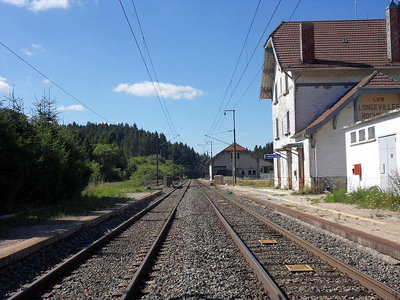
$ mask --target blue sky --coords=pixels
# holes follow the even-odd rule
[[[118,0],[0,0],[0,41],[86,105],[97,113],[92,112],[36,72],[0,45],[0,97],[4,98],[10,91],[10,87],[14,84],[16,96],[24,98],[26,114],[30,114],[34,101],[50,89],[52,98],[56,98],[60,120],[66,124],[74,121],[80,124],[88,122],[133,123],[146,130],[162,132],[171,138],[179,134],[173,141],[180,141],[193,147],[200,153],[210,150],[209,146],[200,146],[207,140],[204,135],[212,133],[213,137],[226,142],[232,142],[232,114],[223,115],[219,108],[236,109],[237,143],[250,149],[272,140],[271,101],[258,99],[261,77],[258,72],[263,62],[263,44],[269,34],[283,21],[287,21],[299,0],[282,0],[259,46],[257,44],[279,0],[261,0],[260,5],[230,88],[225,99],[224,96],[259,0],[134,0],[160,85],[156,85],[162,92],[161,103],[167,107],[173,126],[167,121],[128,26]],[[346,19],[354,19],[356,15],[355,0],[302,0],[292,19],[296,21]],[[357,19],[385,18],[385,9],[390,0],[357,0]],[[145,52],[144,43],[135,16],[131,0],[121,0],[129,17],[141,51]],[[227,146],[214,140],[214,154]],[[149,56],[144,54],[144,59],[151,72]],[[248,63],[247,70],[238,84],[238,80]],[[254,57],[249,61],[254,50]],[[211,126],[217,120],[216,126]]]

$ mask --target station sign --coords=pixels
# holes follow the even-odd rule
[[[279,158],[282,156],[279,154],[264,154],[264,159],[268,159]]]

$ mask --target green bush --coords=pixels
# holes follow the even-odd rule
[[[386,209],[400,211],[400,196],[395,194],[391,192],[384,192],[373,188],[367,189],[359,189],[349,194],[347,194],[345,187],[334,191],[325,198],[325,202],[333,203],[334,202],[350,204],[355,204],[363,208],[382,209]]]

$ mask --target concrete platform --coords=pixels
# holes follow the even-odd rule
[[[21,226],[14,228],[10,234],[9,238],[4,239],[0,239],[0,267],[5,266],[39,250],[61,239],[67,237],[85,227],[90,227],[105,221],[118,214],[122,213],[140,201],[153,197],[159,196],[163,191],[154,191],[156,192],[136,193],[126,194],[131,200],[124,203],[120,203],[111,208],[106,210],[92,211],[83,216],[71,216],[55,219],[48,220],[31,226]]]

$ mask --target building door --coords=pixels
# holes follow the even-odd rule
[[[277,171],[278,187],[281,187],[281,158],[277,158],[277,162],[276,160],[277,166]]]
[[[380,171],[380,185],[381,189],[385,190],[389,188],[389,184],[390,176],[393,176],[396,169],[396,135],[391,135],[389,136],[381,137],[378,139],[379,143],[379,149]]]
[[[301,147],[299,147],[298,150],[298,164],[299,176],[299,190],[302,190],[304,187],[305,182],[304,175],[304,149]]]
[[[287,177],[288,189],[292,189],[293,188],[292,177],[292,155],[291,151],[286,151],[287,157]]]

